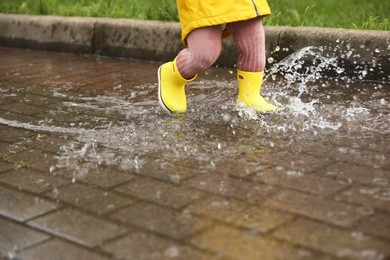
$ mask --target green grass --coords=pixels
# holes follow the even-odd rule
[[[66,16],[80,16],[101,17],[124,18],[144,19],[167,20],[177,20],[176,0],[0,0],[0,12],[7,13],[30,14],[55,15]]]
[[[385,30],[390,30],[390,1],[382,0],[328,0],[324,1],[302,0],[268,0],[272,10],[273,14],[265,20],[265,25],[296,26],[307,26],[362,29]],[[82,16],[103,17],[166,20],[178,20],[175,0],[0,0],[0,12],[7,13],[34,14],[42,14],[68,16]]]
[[[382,0],[329,0],[323,1],[301,0],[268,0],[273,13],[266,21],[266,24],[271,25],[307,26],[342,28],[366,29],[381,30],[390,30],[390,1]]]

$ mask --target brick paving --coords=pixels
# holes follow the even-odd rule
[[[189,104],[202,112],[189,111],[188,116],[168,116],[159,109],[156,100],[155,72],[160,64],[147,62],[82,55],[0,48],[0,258],[35,259],[337,259],[385,259],[390,257],[390,179],[388,133],[374,132],[366,135],[347,131],[344,136],[308,137],[306,144],[288,145],[294,134],[269,137],[259,125],[239,125],[234,129],[220,117],[215,121],[208,119],[218,113],[224,100],[234,99],[234,76],[226,70],[213,69],[198,78],[204,88],[193,85]],[[200,101],[206,100],[212,85],[222,81],[228,89],[220,100],[210,97],[207,110]],[[239,137],[253,136],[253,142],[241,142]]]

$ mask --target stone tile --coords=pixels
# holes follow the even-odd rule
[[[186,187],[151,179],[152,178],[136,178],[130,182],[115,189],[119,192],[125,193],[136,197],[143,200],[147,200],[161,205],[168,206],[172,207],[176,209],[182,207],[195,200],[199,199],[204,196],[204,193]]]
[[[58,100],[51,98],[50,98],[47,96],[38,95],[33,93],[29,93],[28,90],[28,88],[25,88],[25,92],[19,93],[18,94],[15,98],[15,100],[24,104],[34,105],[43,108],[41,107],[46,107],[52,103],[56,102]]]
[[[306,155],[302,157],[302,153],[292,153],[289,151],[282,151],[272,155],[272,159],[268,162],[272,165],[274,165],[273,170],[282,170],[286,172],[292,171],[296,172],[300,172],[304,174],[313,172],[325,166],[330,163],[329,159],[325,158],[319,159],[308,154],[304,154]]]
[[[94,247],[108,240],[123,234],[127,231],[125,228],[90,215],[85,214],[75,210],[65,208],[48,215],[43,216],[28,222],[29,225],[47,232],[64,238],[87,247]]]
[[[10,163],[1,162],[1,158],[0,161],[0,173],[3,173],[9,171],[13,169],[13,165]]]
[[[247,151],[246,149],[242,148],[244,151],[240,152],[246,155],[242,157],[242,154],[238,154],[233,160],[232,158],[222,159],[214,164],[217,171],[221,171],[216,173],[217,175],[219,174],[233,176],[239,178],[243,178],[249,175],[256,173],[261,173],[268,170],[271,166],[269,164],[269,155],[265,155],[263,150],[260,152],[255,149],[253,152],[253,150]],[[256,158],[256,160],[252,160],[249,158]],[[231,153],[235,153],[232,150]]]
[[[10,144],[2,141],[0,141],[0,153],[1,155],[7,152],[7,148],[8,148]],[[2,155],[0,158],[1,159],[2,159]]]
[[[13,104],[8,104],[5,106],[1,106],[0,104],[0,108],[1,108],[7,111],[17,113],[24,115],[30,116],[32,117],[36,117],[36,115],[45,114],[46,109],[45,108],[29,104],[23,103],[11,103]]]
[[[62,169],[55,172],[59,175],[72,180],[95,185],[104,188],[109,188],[126,182],[133,179],[134,175],[128,172],[124,171],[120,171],[113,169],[104,167],[100,167],[86,174],[81,174],[75,171],[67,169]]]
[[[215,226],[210,229],[192,238],[190,242],[195,246],[215,253],[222,256],[234,259],[318,259],[319,255],[308,250],[296,248],[290,244],[279,242],[273,239],[228,226]]]
[[[5,254],[10,254],[14,256],[18,250],[23,250],[23,249],[34,245],[49,239],[48,235],[34,230],[30,228],[17,224],[11,221],[0,218],[0,258],[3,252]]]
[[[187,169],[195,169],[199,168],[198,163],[191,160],[175,161],[174,162],[174,158],[170,158],[160,159],[157,154],[155,158],[152,154],[150,158],[143,158],[143,162],[142,169],[139,174],[145,175],[150,177],[167,181],[175,183],[178,183],[190,178],[197,174],[196,170],[190,171]]]
[[[0,183],[5,183],[9,185],[13,186],[19,189],[26,190],[36,193],[41,193],[49,191],[54,190],[60,186],[69,183],[71,181],[54,175],[48,172],[44,173],[45,172],[39,172],[28,168],[26,169],[22,169],[14,170],[4,173],[0,175]]]
[[[265,205],[296,214],[305,216],[341,226],[351,226],[357,220],[366,214],[365,208],[351,205],[345,203],[323,198],[322,197],[289,190],[281,190],[279,193],[273,196],[265,202]]]
[[[194,213],[228,223],[262,232],[266,232],[292,219],[292,215],[286,213],[282,213],[271,209],[263,208],[247,204],[246,202],[215,196],[198,202],[188,207]]]
[[[40,150],[34,150],[36,149],[30,150],[29,148],[29,150],[21,152],[17,152],[16,154],[11,154],[8,156],[8,160],[15,163],[22,162],[26,165],[27,168],[31,168],[39,170],[45,172],[49,172],[51,167],[56,164],[57,161],[54,154]]]
[[[103,247],[104,251],[109,252],[117,258],[120,259],[188,259],[213,259],[213,256],[207,253],[194,249],[190,247],[181,245],[176,242],[167,239],[163,239],[155,235],[141,232],[134,232],[116,241],[109,243]]]
[[[388,163],[386,160],[386,156],[384,156],[383,151],[374,151],[370,150],[365,147],[354,149],[356,148],[349,147],[350,143],[345,145],[347,146],[343,147],[341,145],[335,146],[333,151],[333,155],[338,163],[349,162],[359,162],[356,164],[363,166],[370,167],[374,166],[377,168],[388,169]],[[336,153],[338,155],[334,156]],[[378,142],[377,140],[374,141]]]
[[[151,204],[141,203],[137,203],[132,206],[120,210],[112,214],[111,217],[125,223],[133,224],[151,231],[165,235],[178,240],[184,239],[201,230],[206,228],[211,225],[211,222],[201,218],[194,216],[188,211],[176,211],[169,209],[156,206]]]
[[[252,203],[262,204],[265,199],[273,194],[279,189],[275,186],[258,183],[248,182],[226,175],[209,174],[205,174],[186,181],[185,184],[194,188],[206,191],[211,193],[234,198],[239,199],[245,200]]]
[[[27,130],[19,129],[2,125],[0,125],[0,139],[1,141],[9,143],[13,143],[21,140],[24,138],[29,137],[33,135],[33,132]],[[7,119],[7,114],[2,114],[1,118]],[[19,118],[18,117],[14,119],[14,115],[12,120],[16,120]],[[33,120],[32,118],[28,118],[29,120]],[[22,118],[25,119],[25,117]]]
[[[359,222],[358,229],[368,234],[374,235],[385,239],[390,240],[390,215],[388,212],[387,214],[383,213],[376,212],[375,214],[369,217],[363,219]]]
[[[61,240],[55,239],[50,240],[17,254],[16,258],[25,259],[29,259],[52,260],[54,259],[59,260],[77,259],[78,260],[109,259],[109,258],[90,251],[84,248]]]
[[[0,214],[9,218],[19,221],[24,221],[35,217],[56,209],[58,206],[58,204],[53,203],[45,199],[33,196],[16,191],[0,186]]]
[[[301,219],[299,219],[279,229],[274,232],[273,236],[296,244],[334,255],[338,257],[353,259],[384,259],[389,257],[390,251],[389,243],[370,237],[362,232],[350,229],[342,229],[326,225],[327,224]]]
[[[390,171],[386,171],[382,169],[354,164],[340,162],[338,163],[331,164],[323,169],[316,171],[316,174],[323,176],[333,179],[341,183],[354,183],[367,184],[380,185],[380,183],[390,184]]]
[[[76,183],[68,185],[59,188],[51,192],[47,195],[53,198],[73,205],[79,207],[83,209],[89,210],[99,215],[112,211],[120,207],[134,203],[131,199],[121,196],[109,191],[108,191],[81,184]]]
[[[39,133],[32,136],[32,137],[25,140],[24,139],[24,144],[30,148],[36,150],[40,150],[44,152],[48,152],[48,154],[57,154],[63,144],[67,142],[66,137],[56,136],[56,134],[52,133],[49,134],[45,133]]]
[[[336,200],[344,201],[364,206],[382,210],[390,212],[390,187],[386,186],[359,185],[356,185],[336,196]]]
[[[266,171],[259,174],[254,174],[248,177],[250,181],[260,182],[273,185],[278,185],[284,187],[290,188],[325,196],[335,193],[340,190],[345,188],[348,184],[339,183],[339,182],[312,174],[304,174],[299,171],[287,170],[278,170],[274,171]]]

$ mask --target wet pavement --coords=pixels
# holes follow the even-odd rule
[[[390,255],[390,167],[389,160],[390,86],[383,82],[377,85],[347,81],[327,81],[310,72],[298,75],[289,71],[282,76],[270,69],[263,90],[264,94],[284,110],[269,114],[257,114],[249,109],[235,107],[234,101],[237,93],[234,70],[215,68],[209,70],[187,87],[189,111],[184,115],[167,115],[157,104],[156,70],[160,64],[104,57],[0,48],[0,255],[5,258],[30,259],[337,259],[387,259]]]

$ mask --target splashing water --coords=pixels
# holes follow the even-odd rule
[[[351,81],[326,81],[327,70],[341,76],[345,71],[334,57],[325,57],[321,55],[321,48],[307,47],[294,53],[268,70],[263,89],[271,102],[282,108],[278,112],[261,114],[245,107],[239,107],[235,110],[236,83],[234,77],[225,71],[214,69],[197,82],[190,83],[187,91],[189,108],[187,115],[174,116],[163,113],[158,107],[156,100],[156,84],[148,84],[136,86],[128,92],[121,87],[114,92],[99,96],[73,95],[59,89],[49,89],[50,95],[60,100],[59,109],[50,109],[50,120],[43,119],[36,122],[24,123],[10,119],[0,118],[0,124],[36,131],[49,132],[54,134],[71,136],[70,141],[60,147],[56,158],[58,163],[50,168],[51,173],[61,169],[69,169],[81,177],[101,167],[115,167],[119,169],[139,173],[150,170],[152,164],[159,170],[165,170],[174,165],[190,166],[200,172],[215,170],[222,165],[233,165],[242,159],[244,167],[240,171],[251,173],[261,164],[277,154],[306,150],[317,144],[319,139],[325,143],[333,143],[335,139],[339,139],[349,135],[369,138],[373,138],[373,134],[389,134],[388,88],[378,85],[356,84]],[[285,169],[288,175],[304,176],[304,169]],[[386,160],[379,159],[374,162],[368,162],[380,167],[384,166]],[[13,93],[9,88],[1,88],[1,93],[7,95]],[[180,181],[181,173],[175,173],[170,180]],[[365,146],[367,141],[363,139],[357,146]]]

